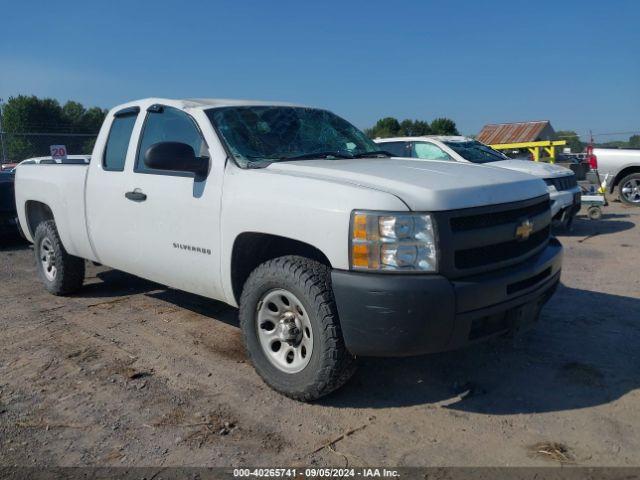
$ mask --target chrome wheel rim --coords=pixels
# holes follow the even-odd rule
[[[621,190],[622,194],[626,200],[632,203],[640,203],[640,179],[630,179],[622,185]]]
[[[292,293],[283,289],[276,289],[268,292],[264,295],[258,305],[256,320],[256,327],[259,343],[265,355],[273,366],[286,373],[296,373],[302,371],[308,364],[311,358],[313,347],[313,333],[309,317],[301,301]]]
[[[54,250],[52,243],[49,238],[44,238],[40,245],[40,259],[43,271],[46,278],[50,281],[55,280],[57,272],[56,262],[56,258]]]

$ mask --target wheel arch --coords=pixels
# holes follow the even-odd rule
[[[613,193],[614,189],[618,186],[622,179],[631,174],[636,173],[640,173],[640,165],[631,165],[624,168],[617,173],[610,187],[610,193]]]
[[[308,243],[290,238],[271,234],[256,232],[243,232],[236,237],[233,245],[231,259],[231,284],[234,298],[238,304],[246,281],[253,270],[259,265],[274,258],[289,255],[299,255],[319,262],[331,268],[331,263],[326,255],[318,248]]]
[[[46,204],[42,202],[33,200],[30,200],[25,203],[25,217],[27,221],[26,227],[31,238],[34,239],[36,229],[39,224],[45,221],[52,220],[55,222],[55,218],[52,209]]]

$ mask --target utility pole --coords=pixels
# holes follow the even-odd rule
[[[0,147],[2,151],[2,155],[0,163],[5,164],[3,163],[7,163],[7,159],[6,152],[4,137],[3,122],[3,116],[2,118],[3,112],[3,106],[4,106],[2,97],[1,99],[0,97]]]

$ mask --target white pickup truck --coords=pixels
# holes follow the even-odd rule
[[[247,351],[259,375],[273,388],[293,398],[308,401],[327,394],[347,381],[355,367],[355,357],[413,355],[457,348],[476,341],[532,325],[560,280],[562,246],[550,234],[551,212],[545,182],[518,172],[459,163],[390,158],[358,129],[329,111],[286,104],[243,101],[145,99],[116,107],[109,112],[96,141],[90,165],[23,165],[16,170],[16,206],[24,235],[34,243],[39,276],[51,294],[69,294],[82,287],[86,259],[238,307]]]
[[[596,148],[587,153],[593,168],[598,170],[599,177],[595,177],[594,172],[590,172],[589,179],[597,184],[606,179],[607,191],[612,194],[617,186],[619,200],[631,206],[640,206],[640,149],[628,149]]]

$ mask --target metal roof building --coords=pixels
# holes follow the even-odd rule
[[[525,149],[529,151],[535,161],[539,160],[542,153],[546,152],[552,164],[555,160],[555,148],[566,144],[566,140],[553,140],[556,136],[555,131],[548,120],[543,121],[521,122],[513,123],[491,124],[485,125],[477,137],[477,140],[499,150],[520,150]]]
[[[480,142],[491,145],[533,142],[551,140],[555,138],[555,131],[548,120],[540,121],[494,124],[485,125],[477,137]]]

